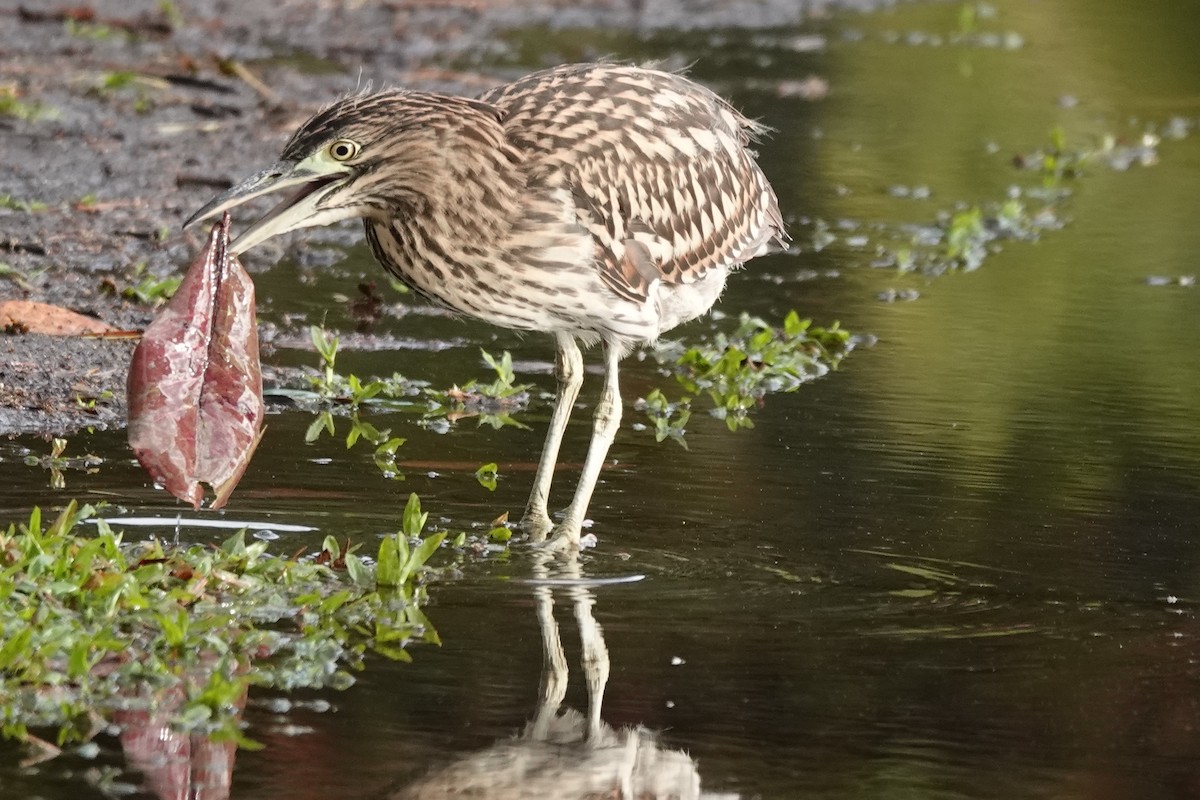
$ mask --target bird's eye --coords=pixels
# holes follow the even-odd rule
[[[334,142],[329,146],[328,151],[331,157],[338,161],[348,161],[357,155],[361,149],[359,144],[352,140],[342,139]]]

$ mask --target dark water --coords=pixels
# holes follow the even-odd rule
[[[415,650],[412,665],[371,662],[352,690],[304,697],[331,702],[332,711],[252,709],[250,734],[268,747],[238,754],[234,798],[439,797],[435,777],[477,770],[496,797],[608,797],[569,769],[504,795],[508,774],[539,757],[513,739],[537,713],[543,646],[538,614],[552,595],[571,669],[565,704],[586,712],[588,695],[578,653],[593,618],[602,629],[611,667],[602,712],[628,759],[662,766],[661,795],[691,796],[697,774],[704,796],[784,798],[1200,798],[1200,593],[1200,433],[1199,290],[1176,282],[1197,272],[1200,138],[1190,132],[1200,113],[1200,17],[1188,2],[1006,1],[975,31],[1019,34],[1012,47],[930,41],[959,30],[959,3],[906,6],[870,15],[835,15],[801,30],[615,38],[609,33],[533,36],[544,59],[575,57],[590,44],[618,55],[677,57],[778,131],[762,152],[801,251],[760,259],[731,283],[720,308],[778,319],[788,310],[878,337],[832,374],[790,395],[769,397],[749,430],[734,434],[702,414],[688,428],[689,451],[630,428],[631,408],[590,511],[601,546],[581,559],[581,576],[644,579],[583,589],[530,584],[541,568],[529,554],[469,566],[461,579],[434,586],[429,614],[445,645]],[[469,420],[440,435],[399,414],[372,418],[405,438],[406,480],[386,482],[362,454],[330,441],[303,447],[306,414],[277,415],[228,516],[314,526],[315,534],[283,534],[288,547],[329,534],[366,538],[395,528],[407,493],[417,491],[438,523],[458,530],[522,508],[549,410],[540,401],[520,418],[534,430],[476,428]],[[1047,145],[1056,125],[1075,148],[1166,129],[1177,116],[1181,139],[1163,134],[1156,165],[1117,170],[1095,158],[1057,206],[1067,225],[1032,242],[1006,242],[975,271],[930,276],[874,267],[877,248],[959,206],[1002,202],[1010,185],[1037,188],[1037,178],[1013,168],[1013,156]],[[478,325],[413,313],[384,323],[382,332],[450,348],[343,354],[338,368],[362,374],[399,371],[443,385],[487,375],[477,349],[513,350],[525,378],[551,389],[549,344]],[[68,473],[66,491],[47,490],[45,473],[20,464],[15,448],[47,449],[33,440],[7,444],[0,467],[5,520],[69,497],[111,501],[138,515],[174,511],[124,457],[122,433],[72,437],[70,448],[110,457],[97,475]],[[377,269],[357,250],[348,263],[302,287],[288,264],[257,280],[269,316],[300,311],[348,324],[333,296]],[[80,775],[90,764],[68,757],[31,771],[0,767],[4,797],[94,797]],[[590,432],[586,414],[578,414],[568,433],[556,499],[563,504]],[[776,95],[778,80],[825,76],[831,93],[818,103]],[[664,384],[648,361],[623,366],[627,400]],[[602,771],[597,753],[566,747],[563,763],[582,773]],[[502,483],[492,495],[472,475],[488,460],[501,464]],[[827,222],[836,240],[816,253],[811,243],[816,218]],[[699,322],[683,335],[696,338],[731,321]],[[795,44],[799,33],[827,37],[814,52]],[[877,299],[890,290],[918,292],[914,301]],[[896,187],[927,188],[929,197],[901,197]],[[120,763],[115,745],[105,744],[100,763]],[[633,725],[660,732],[655,741],[623,730]],[[598,389],[593,375],[581,398],[590,408]],[[280,354],[280,360],[312,363],[312,353]]]

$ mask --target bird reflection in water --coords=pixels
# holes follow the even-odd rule
[[[641,580],[641,575],[612,581],[588,579],[584,574],[577,558],[555,559],[545,552],[537,554],[532,583],[541,637],[543,664],[537,709],[520,736],[498,742],[485,750],[465,755],[388,796],[388,800],[428,800],[469,797],[481,800],[598,800],[603,797],[619,800],[736,800],[736,795],[702,794],[696,762],[683,751],[664,747],[653,732],[639,726],[615,729],[603,722],[601,711],[611,663],[601,627],[593,615],[595,598],[590,588],[606,583]],[[588,707],[586,715],[563,705],[568,685],[569,667],[554,611],[556,597],[569,602],[579,631],[582,669],[587,691]]]

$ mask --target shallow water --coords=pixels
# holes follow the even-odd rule
[[[572,672],[565,704],[587,710],[575,607],[600,624],[612,666],[601,716],[614,730],[638,725],[661,733],[638,752],[697,775],[712,797],[1163,798],[1200,796],[1200,627],[1195,618],[1200,557],[1200,370],[1196,358],[1198,290],[1174,281],[1197,272],[1200,136],[1163,137],[1156,165],[1116,170],[1096,159],[1057,206],[1067,225],[1032,242],[1006,241],[974,271],[931,276],[875,267],[877,251],[957,206],[1001,202],[1010,185],[1038,186],[1012,159],[1046,145],[1055,126],[1078,148],[1113,133],[1127,142],[1180,116],[1192,128],[1200,111],[1199,18],[1183,3],[1007,1],[977,30],[1020,35],[1019,47],[931,42],[959,29],[959,4],[907,5],[869,15],[836,15],[801,29],[760,33],[538,36],[528,59],[576,58],[589,42],[609,53],[677,58],[778,132],[761,148],[799,250],[758,260],[733,280],[719,308],[779,320],[788,310],[879,339],[854,351],[839,370],[788,395],[773,395],[739,434],[703,414],[692,418],[686,451],[631,428],[631,407],[590,511],[600,546],[582,557],[582,576],[643,579],[581,588],[531,584],[540,569],[528,552],[467,565],[461,578],[434,585],[428,613],[445,644],[415,649],[412,665],[373,661],[350,691],[305,694],[333,709],[274,712],[252,697],[249,734],[268,747],[237,755],[233,798],[401,797],[421,775],[477,764],[497,788],[518,759],[512,739],[536,713],[542,658],[538,608],[552,592]],[[550,408],[540,400],[519,418],[533,430],[477,428],[470,419],[439,435],[398,414],[371,417],[404,437],[405,481],[384,481],[368,456],[330,440],[304,447],[308,414],[274,414],[268,434],[225,517],[314,527],[281,535],[286,553],[331,533],[362,540],[395,529],[408,492],[418,492],[435,523],[459,530],[522,508]],[[376,330],[417,344],[396,353],[342,352],[338,368],[359,374],[401,372],[442,385],[488,376],[477,349],[514,351],[521,378],[551,390],[547,341],[414,312],[386,321]],[[47,490],[45,472],[21,464],[21,447],[44,453],[45,443],[21,439],[0,449],[3,520],[21,519],[34,504],[108,500],[129,514],[171,516],[178,512],[127,459],[121,431],[72,437],[69,452],[95,451],[108,459],[96,475],[67,471],[67,490]],[[267,320],[299,311],[349,325],[333,295],[379,274],[364,250],[301,286],[290,264],[256,277]],[[94,764],[71,755],[29,771],[0,766],[4,797],[93,797],[82,773]],[[564,504],[589,435],[588,413],[578,413],[568,433],[555,498]],[[627,402],[666,382],[650,363],[629,358],[622,371]],[[778,80],[825,76],[831,93],[818,103],[776,95]],[[584,797],[568,775],[514,796]],[[489,494],[472,475],[483,462],[499,462],[501,486]],[[815,219],[825,220],[836,239],[818,252],[812,245]],[[695,339],[733,319],[699,322],[681,334]],[[104,741],[99,764],[120,764],[116,743]],[[816,51],[796,45],[799,33],[826,37]],[[880,301],[888,290],[915,290],[917,300]],[[589,412],[599,387],[593,373],[581,397]],[[896,187],[928,187],[928,198],[900,197]],[[312,353],[279,353],[280,362],[313,363]],[[567,762],[591,770],[587,754],[567,749]]]

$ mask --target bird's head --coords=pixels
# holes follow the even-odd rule
[[[499,113],[488,104],[468,99],[401,90],[348,96],[318,113],[302,125],[285,147],[280,160],[213,198],[184,222],[184,229],[263,195],[290,190],[289,194],[267,214],[241,233],[230,248],[238,254],[273,236],[301,228],[330,224],[353,217],[392,217],[417,208],[440,191],[454,191],[454,175],[465,161],[476,161],[485,144],[507,151]]]

